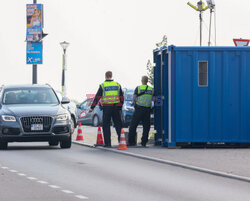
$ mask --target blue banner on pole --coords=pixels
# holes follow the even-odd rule
[[[43,61],[42,52],[43,49],[42,42],[27,42],[26,55],[26,60],[27,64],[42,64]]]

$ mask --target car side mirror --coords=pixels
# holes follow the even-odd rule
[[[70,103],[70,99],[66,97],[63,97],[61,103],[62,104],[66,104]]]
[[[75,106],[79,109],[80,109],[80,105],[78,104]]]

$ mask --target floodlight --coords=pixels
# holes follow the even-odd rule
[[[214,0],[206,0],[209,8],[212,9],[215,7],[215,3]]]
[[[201,1],[197,2],[197,6],[199,11],[202,11],[203,9],[203,3],[204,2]]]

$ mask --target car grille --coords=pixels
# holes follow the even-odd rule
[[[29,133],[36,133],[45,132],[49,132],[51,127],[52,121],[52,117],[44,116],[33,116],[29,117],[23,117],[22,116],[21,121],[23,128],[24,132]],[[31,125],[33,124],[42,124],[43,126],[43,130],[31,130]]]

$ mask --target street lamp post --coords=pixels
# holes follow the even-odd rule
[[[37,84],[37,64],[33,64],[32,69],[32,84]],[[33,0],[33,4],[37,4],[37,0]]]
[[[69,45],[69,43],[65,41],[63,42],[60,43],[60,44],[63,49],[63,55],[62,70],[62,95],[63,97],[66,96],[66,91],[65,76],[65,72],[67,68],[66,67],[66,50]]]

